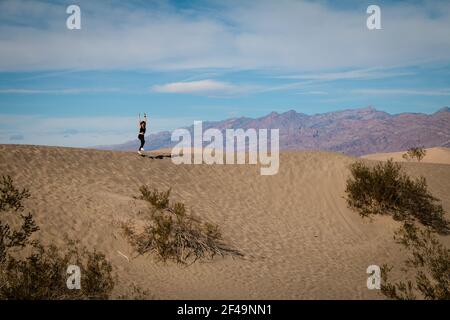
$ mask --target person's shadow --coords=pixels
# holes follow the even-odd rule
[[[150,155],[142,154],[141,157],[145,158],[154,159],[159,159],[170,158],[173,157],[169,154],[170,155],[165,154],[167,155]]]

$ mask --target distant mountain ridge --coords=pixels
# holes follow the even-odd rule
[[[413,146],[422,145],[426,147],[450,147],[450,107],[445,107],[430,115],[419,113],[404,113],[394,115],[369,107],[360,109],[345,110],[320,114],[308,115],[291,110],[283,113],[272,112],[265,116],[255,119],[246,117],[234,118],[218,121],[209,121],[203,122],[203,130],[210,128],[216,128],[224,132],[225,129],[236,129],[263,128],[280,130],[280,150],[323,150],[339,152],[349,155],[358,156],[372,153],[401,151]],[[146,137],[146,150],[152,150],[172,147],[177,142],[171,142],[171,131],[163,131]],[[110,150],[135,151],[138,147],[137,138],[136,141],[129,141],[122,144],[96,147],[97,149]],[[193,126],[186,128],[192,132]]]

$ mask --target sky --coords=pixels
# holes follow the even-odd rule
[[[0,0],[0,143],[36,144],[81,147],[120,143],[136,138],[138,114],[146,112],[150,117],[149,133],[191,125],[194,120],[219,120],[241,116],[258,117],[274,111],[281,113],[290,110],[311,114],[371,106],[393,114],[408,112],[432,113],[450,104],[450,1],[374,1],[355,0],[341,1],[262,0],[246,1],[142,1],[95,0],[85,1],[50,1]],[[81,30],[67,29],[67,6],[77,4],[81,10]],[[370,15],[366,10],[373,3],[381,8],[381,30],[368,30],[366,21]]]

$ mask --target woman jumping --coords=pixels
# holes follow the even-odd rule
[[[138,138],[140,141],[140,146],[138,152],[141,156],[142,155],[141,151],[144,151],[145,137],[146,130],[147,116],[145,112],[144,115],[144,120],[142,121],[139,113],[139,133]]]

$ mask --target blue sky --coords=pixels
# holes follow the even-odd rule
[[[432,113],[450,103],[450,2],[446,1],[133,1],[46,1],[2,0],[0,4],[0,143],[22,143],[73,146],[85,146],[120,143],[136,137],[135,123],[138,112],[147,112],[150,117],[150,131],[155,132],[192,124],[193,120],[215,120],[243,116],[258,117],[273,111],[282,112],[292,109],[309,114],[370,106],[392,113],[411,112]],[[81,30],[67,30],[65,10],[70,3],[81,7]],[[368,30],[366,26],[368,4],[378,4],[381,9],[382,30]]]

